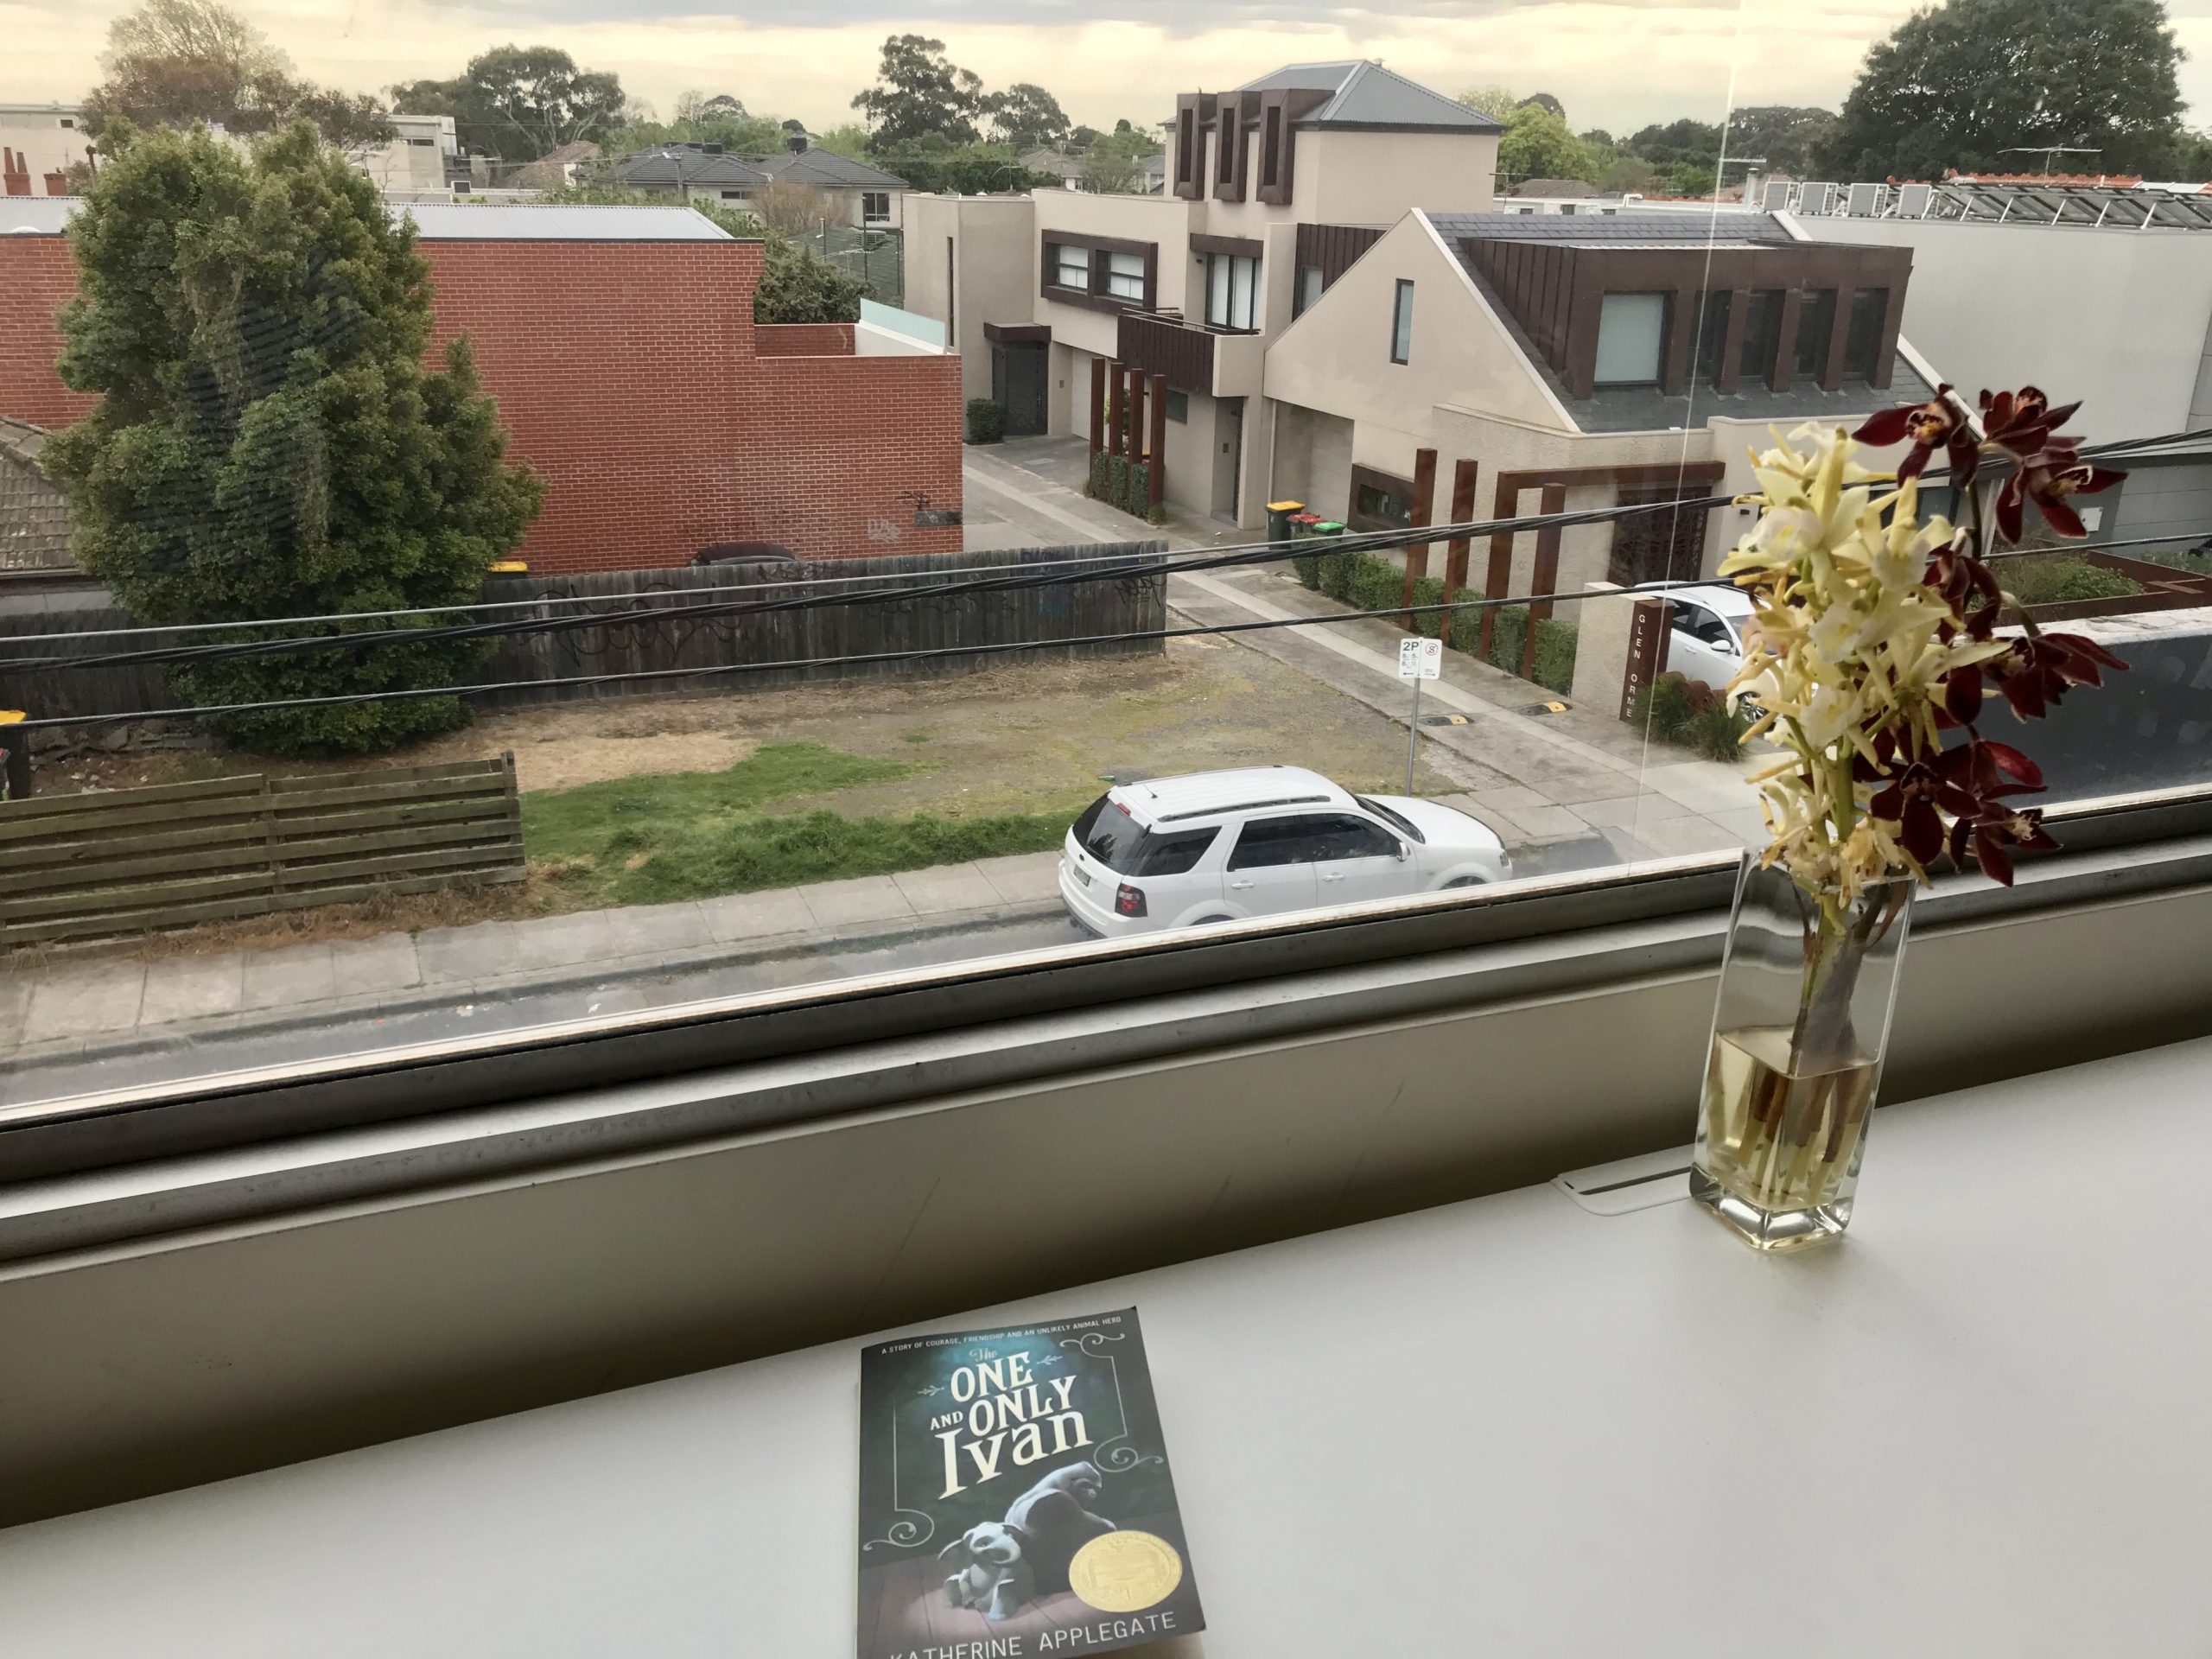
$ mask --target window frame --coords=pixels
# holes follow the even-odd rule
[[[1668,342],[1672,320],[1672,296],[1662,290],[1623,289],[1605,292],[1601,297],[1592,359],[1592,388],[1647,387],[1661,385],[1664,376]],[[1656,325],[1651,331],[1651,350],[1648,373],[1640,372],[1632,377],[1614,376],[1608,378],[1599,371],[1605,359],[1608,334],[1606,321],[1617,302],[1641,302],[1640,311],[1656,310]]]
[[[1252,256],[1217,252],[1205,253],[1205,324],[1210,328],[1238,333],[1256,333],[1260,259]],[[1240,273],[1243,280],[1241,312],[1243,321],[1239,322],[1238,282]]]
[[[1156,308],[1158,289],[1158,244],[1048,228],[1040,232],[1039,296],[1045,301],[1105,311],[1150,311]],[[1116,255],[1133,256],[1141,262],[1141,291],[1134,296],[1119,295],[1110,290],[1111,257]],[[1080,286],[1060,280],[1066,253],[1081,252],[1085,261],[1085,279]]]
[[[863,189],[861,193],[861,218],[864,225],[889,224],[891,218],[890,204],[891,194],[888,190],[868,191]],[[871,206],[874,203],[880,203],[880,207]]]
[[[1393,295],[1389,361],[1395,365],[1409,365],[1412,340],[1414,281],[1400,277],[1395,282]]]

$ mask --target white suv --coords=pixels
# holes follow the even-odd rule
[[[1670,609],[1666,670],[1718,690],[1724,690],[1745,661],[1744,634],[1755,610],[1750,594],[1728,584],[1675,585],[1656,583],[1643,586],[1661,588]]]
[[[1447,806],[1407,798],[1357,796],[1310,770],[1276,766],[1193,774],[1116,786],[1090,805],[1066,836],[1058,871],[1063,901],[1076,925],[1099,935],[1116,936],[1471,886],[1507,879],[1512,868],[1497,836],[1484,824]]]

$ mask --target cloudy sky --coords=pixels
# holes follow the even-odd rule
[[[872,79],[877,49],[887,34],[912,30],[944,39],[952,57],[995,86],[1026,79],[1047,86],[1079,123],[1166,117],[1178,89],[1234,86],[1282,62],[1366,56],[1445,92],[1489,81],[1559,96],[1574,125],[1621,130],[1688,113],[1708,120],[1735,102],[1836,105],[1848,87],[1866,46],[1909,15],[1910,0],[1418,0],[1370,10],[1318,0],[825,0],[702,10],[702,0],[245,0],[238,6],[312,76],[356,90],[454,71],[474,52],[502,41],[558,44],[589,67],[618,71],[626,88],[667,111],[683,89],[734,92],[755,111],[797,117],[818,129],[849,118],[849,96]],[[0,99],[73,99],[95,79],[105,30],[124,0],[0,0]],[[2174,0],[2170,8],[2190,60],[2182,74],[2195,122],[2212,123],[2212,0]]]

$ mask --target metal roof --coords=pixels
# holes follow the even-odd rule
[[[1433,130],[1484,134],[1503,133],[1505,124],[1366,60],[1285,66],[1246,85],[1241,91],[1298,89],[1331,92],[1329,99],[1294,124],[1298,128],[1383,130]]]
[[[1629,244],[1652,246],[1704,247],[1718,238],[1729,245],[1801,245],[1772,215],[1729,211],[1710,224],[1706,217],[1679,212],[1637,212],[1626,207],[1611,215],[1427,213],[1424,215],[1449,242],[1463,237],[1516,241],[1563,243],[1586,245]]]
[[[2159,188],[2090,183],[1952,180],[1936,183],[1853,184],[1847,190],[1822,183],[1769,184],[1767,207],[1783,205],[1774,198],[1778,190],[1800,218],[1842,217],[2070,226],[2131,231],[2147,229],[2212,230],[2212,195]]]
[[[819,148],[810,148],[805,151],[762,158],[756,165],[771,175],[807,184],[834,187],[906,189],[907,181],[873,165]]]
[[[677,242],[733,240],[726,232],[690,206],[606,206],[523,202],[495,205],[457,203],[414,205],[394,211],[414,217],[421,239]]]

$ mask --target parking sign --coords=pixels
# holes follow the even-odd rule
[[[1401,640],[1398,671],[1400,678],[1406,680],[1435,680],[1440,678],[1443,644],[1440,639],[1408,637]]]

